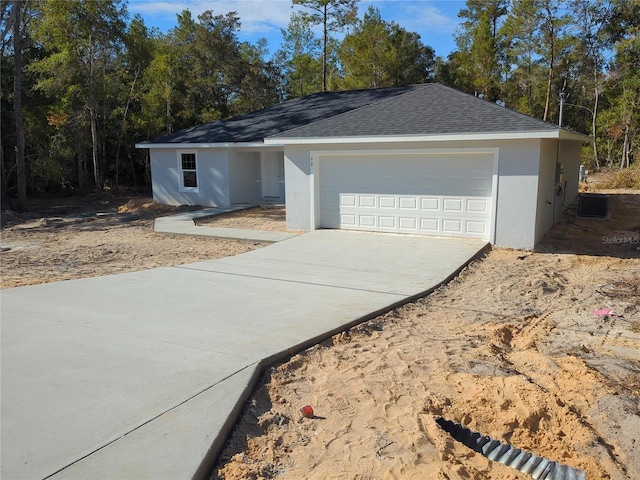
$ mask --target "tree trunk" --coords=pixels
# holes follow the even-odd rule
[[[543,121],[547,121],[550,108],[551,97],[551,93],[553,80],[553,65],[549,69],[547,85],[547,90],[546,94],[545,107],[543,118]]]
[[[9,197],[7,191],[7,177],[5,173],[4,154],[4,150],[2,141],[0,141],[0,205],[9,205]]]
[[[548,3],[546,6],[547,17],[549,24],[548,36],[549,46],[549,70],[547,84],[547,89],[543,121],[547,121],[549,113],[551,100],[551,93],[553,84],[555,61],[555,26],[553,22],[553,17]]]
[[[144,149],[145,151],[145,179],[148,185],[152,183],[151,173],[150,160],[150,153],[149,149]]]
[[[629,149],[630,151],[629,144],[629,124],[627,123],[625,127],[625,131],[623,144],[621,160],[620,167],[621,171],[624,168],[629,166]]]
[[[597,123],[596,125],[599,99],[599,92],[598,87],[596,82],[595,89],[595,93],[594,104],[592,114],[592,130],[593,142],[594,158],[596,167],[599,171],[600,167],[598,156],[597,141]]]
[[[606,162],[607,168],[611,168],[613,161],[612,157],[613,151],[614,143],[611,137],[608,137],[606,141],[607,151]]]
[[[138,183],[137,178],[135,166],[133,158],[130,152],[129,150],[128,155],[132,172],[134,186],[137,188],[138,187]]]
[[[86,179],[84,167],[83,156],[81,145],[81,143],[78,143],[77,157],[78,183],[78,188],[81,193],[86,193]]]
[[[117,146],[115,159],[116,173],[116,186],[120,187],[119,186],[119,155],[125,131],[126,125],[126,120],[132,97],[134,93],[135,89],[136,82],[140,71],[140,67],[138,67],[135,72],[134,78],[131,85],[129,96],[128,96],[123,116],[121,129],[119,137]]]
[[[99,165],[98,151],[99,147],[98,142],[97,123],[95,107],[90,107],[90,121],[91,127],[92,149],[92,156],[93,168],[95,187],[99,191],[102,187],[101,178],[100,174]]]
[[[92,158],[95,189],[100,190],[102,186],[100,177],[98,149],[97,116],[98,115],[95,96],[94,67],[94,54],[92,38],[90,34],[89,39],[90,50],[88,57],[89,64],[88,75],[88,108],[90,120],[90,124],[92,147]]]
[[[13,7],[15,14],[13,21],[14,70],[14,109],[16,128],[16,159],[17,181],[18,203],[19,210],[27,210],[26,191],[26,175],[25,152],[25,131],[23,114],[22,109],[22,41],[21,22],[22,16],[20,12],[21,4],[21,0],[14,0]]]
[[[323,61],[322,65],[323,85],[323,92],[327,92],[327,48],[328,44],[327,17],[327,5],[324,6],[323,29]]]
[[[168,81],[166,84],[166,109],[165,113],[166,117],[166,133],[171,133],[172,131],[171,120],[171,87]]]

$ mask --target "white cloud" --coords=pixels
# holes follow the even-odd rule
[[[419,33],[429,31],[439,33],[452,33],[457,28],[459,21],[457,14],[458,9],[464,7],[464,1],[452,1],[404,0],[369,0],[361,3],[361,12],[364,12],[370,4],[380,9],[383,19],[389,21],[393,20],[407,30]]]
[[[277,49],[281,40],[280,29],[286,29],[293,11],[291,0],[129,0],[129,10],[131,14],[140,13],[148,25],[157,27],[165,33],[176,25],[176,14],[188,9],[195,18],[206,10],[211,10],[216,14],[225,14],[231,11],[237,11],[241,25],[240,39],[253,42],[262,37],[268,38],[271,50]],[[446,54],[454,48],[453,36],[459,24],[457,13],[465,4],[465,0],[362,0],[358,5],[360,18],[371,4],[380,10],[382,18],[387,21],[394,21],[409,31],[418,33],[425,44],[435,47],[438,54]],[[318,26],[317,35],[321,34]],[[338,39],[343,36],[337,33]]]
[[[206,10],[211,10],[216,14],[225,14],[235,10],[240,18],[242,32],[246,34],[267,34],[287,27],[292,9],[290,0],[181,0],[174,1],[164,0],[147,1],[143,0],[131,0],[129,4],[129,12],[134,13],[139,13],[144,17],[162,17],[169,25],[174,26],[176,21],[176,14],[188,9],[195,18]]]

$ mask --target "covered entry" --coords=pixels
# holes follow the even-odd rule
[[[400,151],[396,152],[330,153],[318,152],[314,157],[317,161],[318,228],[330,228],[479,238],[490,240],[493,214],[493,178],[496,153],[492,151],[473,151],[456,150]]]

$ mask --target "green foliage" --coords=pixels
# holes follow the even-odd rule
[[[456,39],[460,55],[456,58],[460,63],[459,68],[464,78],[465,90],[472,90],[490,100],[496,100],[500,98],[500,90],[502,66],[504,61],[498,51],[502,36],[499,26],[507,12],[507,0],[469,0],[465,3],[467,8],[461,10],[458,15],[463,21]]]
[[[48,55],[40,62],[28,66],[41,77],[36,87],[54,99],[58,99],[66,114],[79,119],[86,116],[91,137],[91,153],[94,187],[102,188],[102,172],[106,160],[100,150],[100,144],[104,142],[112,119],[109,114],[112,98],[110,90],[114,83],[114,61],[122,52],[125,26],[126,8],[120,1],[69,0],[64,2],[53,0],[44,0],[41,4],[39,15],[34,19],[33,32],[34,40],[44,46]],[[84,179],[79,178],[80,188],[85,189]]]
[[[321,25],[323,34],[322,39],[322,91],[328,91],[328,78],[330,74],[330,58],[332,52],[330,48],[332,44],[331,33],[342,31],[346,26],[355,24],[357,19],[357,4],[360,0],[292,0],[292,4],[301,6],[308,9],[301,14],[300,19],[304,24],[311,25]]]
[[[559,100],[561,92],[565,97],[562,126],[592,135],[592,145],[584,151],[584,160],[591,170],[603,167],[628,167],[636,161],[640,143],[640,44],[640,0],[614,0],[610,2],[599,0],[514,0],[510,2],[495,0],[468,0],[458,16],[463,19],[457,38],[458,50],[436,61],[436,80],[467,92],[481,94],[486,98],[503,100],[510,107],[535,117],[554,122],[559,118]]]
[[[339,49],[339,57],[343,72],[343,86],[348,89],[359,88],[370,88],[424,83],[432,78],[435,61],[433,49],[422,44],[419,35],[408,31],[393,22],[389,23],[381,19],[379,10],[370,6],[362,21],[358,23],[353,32],[345,37]]]
[[[267,48],[264,40],[256,44],[240,43],[237,38],[240,23],[236,14],[215,15],[207,10],[195,20],[188,11],[180,13],[176,27],[166,35],[148,29],[139,15],[129,20],[123,0],[42,0],[28,2],[30,20],[24,38],[23,105],[27,138],[27,175],[30,194],[62,189],[84,190],[93,186],[128,184],[137,185],[148,181],[148,152],[135,149],[136,142],[167,132],[269,106],[281,100],[281,71],[274,62],[266,60]],[[3,2],[0,11],[0,27],[10,35],[3,37],[1,69],[2,175],[3,193],[15,192],[15,125],[11,100],[13,89],[12,76],[13,54],[11,50],[8,3]]]
[[[422,83],[431,79],[486,98],[505,101],[508,107],[554,122],[558,117],[560,92],[566,94],[562,125],[592,135],[594,140],[584,151],[584,160],[590,170],[600,167],[624,170],[617,185],[627,185],[639,176],[637,159],[640,148],[640,0],[468,0],[459,15],[462,22],[457,37],[457,49],[446,58],[434,58],[434,52],[414,33],[383,17],[372,7],[358,20],[356,0],[293,0],[303,11],[294,11],[279,51],[270,59],[266,42],[243,43],[238,40],[240,20],[235,12],[220,14],[208,10],[195,19],[188,10],[177,15],[177,26],[166,34],[147,29],[141,16],[128,17],[125,0],[31,0],[22,2],[19,45],[22,56],[22,110],[24,119],[27,192],[31,195],[62,190],[83,190],[104,185],[149,185],[148,152],[134,148],[136,142],[187,127],[264,108],[283,100],[328,89],[364,88]],[[0,161],[3,199],[18,192],[17,131],[14,104],[14,46],[11,14],[14,2],[0,3],[0,29],[3,33],[0,51]],[[350,27],[342,42],[333,35]],[[321,25],[321,35],[314,35],[315,25]]]
[[[276,54],[276,61],[280,66],[284,80],[283,90],[286,98],[294,98],[322,91],[322,58],[321,41],[315,37],[309,24],[303,20],[302,14],[293,12],[287,30],[281,30],[283,40],[282,45]]]

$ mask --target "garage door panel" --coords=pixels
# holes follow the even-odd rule
[[[376,196],[370,195],[362,195],[360,196],[359,197],[359,206],[365,208],[375,208],[377,207],[376,200]]]
[[[463,208],[463,199],[459,198],[443,198],[443,212],[462,212]]]
[[[394,158],[386,156],[321,157],[319,161],[319,187],[320,227],[441,235],[469,236],[489,239],[491,218],[491,199],[493,160],[492,156],[457,156],[441,158],[427,156],[399,156]]]
[[[465,231],[469,234],[473,234],[482,235],[487,233],[486,228],[487,224],[484,222],[466,221],[466,227]]]
[[[421,218],[420,223],[420,231],[427,233],[437,233],[439,230],[439,223],[438,219],[430,218]]]
[[[444,219],[442,222],[442,229],[443,233],[448,233],[459,234],[463,233],[462,227],[464,222],[461,220]]]
[[[367,228],[368,227],[376,227],[376,217],[373,215],[360,215],[358,216],[359,222],[359,226]]]
[[[396,199],[394,196],[387,196],[381,195],[379,198],[379,205],[381,209],[395,209],[397,204]]]
[[[418,219],[415,217],[400,217],[399,220],[399,228],[402,229],[406,230],[406,229],[418,231]]]
[[[357,195],[348,195],[340,194],[340,205],[344,207],[355,207],[357,204]]]
[[[466,207],[466,211],[470,213],[487,214],[489,213],[489,207],[488,209],[489,201],[482,199],[467,199]]]
[[[431,211],[438,211],[440,208],[440,200],[439,198],[427,197],[423,197],[421,200],[421,208],[422,210]]]
[[[346,227],[356,227],[359,225],[356,221],[356,215],[342,214],[341,213],[340,219],[340,223]]]
[[[399,207],[401,210],[405,209],[416,210],[418,206],[418,201],[419,201],[418,197],[412,197],[400,197],[399,200]]]
[[[380,228],[385,229],[395,229],[396,227],[396,217],[392,216],[382,215],[380,216],[379,217],[379,224]]]

